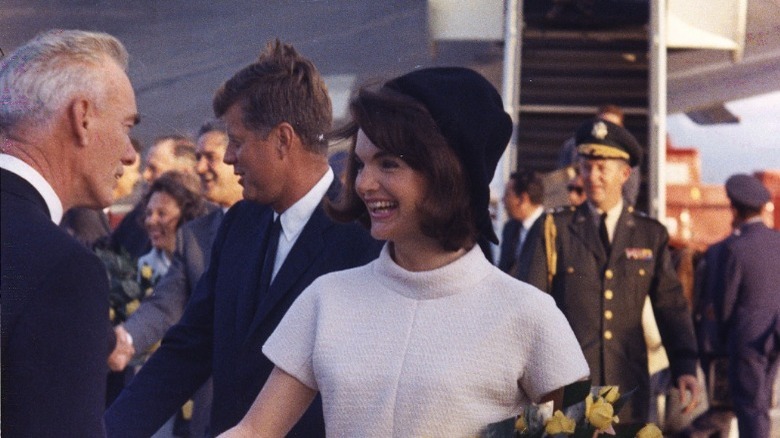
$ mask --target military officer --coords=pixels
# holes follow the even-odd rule
[[[580,343],[591,370],[591,379],[595,385],[619,385],[622,392],[638,389],[619,413],[621,424],[645,423],[648,414],[649,388],[647,353],[642,326],[642,311],[645,299],[649,295],[664,345],[669,356],[673,378],[685,399],[680,401],[688,413],[695,408],[701,390],[696,377],[697,348],[689,310],[670,259],[667,230],[659,222],[636,212],[623,201],[622,190],[632,168],[640,163],[642,150],[635,138],[624,128],[604,120],[594,119],[582,125],[576,132],[580,168],[588,201],[577,207],[568,208],[546,215],[543,236],[535,247],[528,282],[551,293],[569,321]]]
[[[771,422],[769,412],[771,405],[773,383],[777,372],[780,349],[780,271],[780,251],[780,232],[768,228],[762,221],[761,212],[771,198],[768,190],[754,177],[744,174],[730,176],[726,183],[726,189],[736,222],[741,223],[735,236],[726,243],[723,298],[720,310],[729,357],[728,374],[730,391],[738,421],[739,436],[761,438],[770,436]]]

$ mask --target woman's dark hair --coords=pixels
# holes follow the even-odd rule
[[[177,224],[177,228],[188,221],[206,214],[206,205],[203,197],[200,192],[200,184],[198,178],[194,176],[175,171],[170,171],[164,173],[153,182],[142,198],[142,205],[146,206],[154,193],[161,192],[168,194],[175,200],[181,211],[181,216]],[[144,215],[140,215],[139,220],[144,221]]]
[[[428,183],[427,192],[418,208],[422,219],[420,226],[423,234],[437,240],[445,250],[455,251],[461,248],[470,249],[476,241],[477,231],[470,203],[469,182],[456,153],[449,145],[426,108],[415,100],[405,95],[384,88],[376,91],[364,87],[350,103],[352,122],[331,134],[331,139],[350,139],[351,143],[348,156],[344,187],[335,202],[326,201],[326,211],[334,220],[345,222],[357,220],[369,228],[370,220],[366,207],[356,192],[355,183],[357,172],[355,152],[355,142],[357,133],[360,128],[378,149],[397,155],[413,169],[423,174]]]

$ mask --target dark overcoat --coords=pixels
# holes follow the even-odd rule
[[[556,272],[549,285],[547,255],[544,244],[552,236],[546,229],[535,249],[528,279],[530,283],[551,293],[570,323],[588,363],[594,385],[619,385],[621,391],[638,390],[619,414],[622,423],[646,422],[649,403],[649,384],[647,350],[642,329],[642,311],[645,299],[649,295],[662,339],[668,354],[674,379],[683,374],[696,374],[697,351],[691,315],[669,256],[667,231],[659,222],[635,212],[629,206],[622,211],[613,236],[609,259],[601,243],[590,205],[586,203],[577,208],[567,208],[552,214],[556,232],[554,248],[557,255]]]
[[[93,252],[52,222],[45,200],[28,182],[10,171],[0,169],[1,210],[0,291],[2,298],[2,427],[2,437],[99,437],[104,435],[102,412],[105,406],[107,365],[111,330],[108,311],[108,279],[104,265]]]

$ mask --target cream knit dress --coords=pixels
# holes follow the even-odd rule
[[[337,437],[346,436],[451,437],[480,435],[486,425],[517,414],[521,405],[538,400],[544,394],[589,375],[588,367],[569,324],[548,295],[503,273],[487,261],[478,246],[448,265],[428,272],[409,272],[393,262],[387,244],[376,261],[364,266],[322,276],[301,294],[262,349],[271,361],[309,387],[319,390],[322,395],[327,435]]]

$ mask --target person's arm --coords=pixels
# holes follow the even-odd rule
[[[318,392],[308,387],[289,374],[279,368],[275,367],[250,409],[240,423],[219,436],[223,438],[260,438],[283,437],[292,429],[311,403]]]
[[[694,332],[692,315],[682,291],[682,286],[673,267],[668,249],[668,235],[664,231],[656,249],[656,256],[655,276],[649,293],[663,344],[666,349],[670,364],[670,369],[681,393],[681,402],[688,402],[683,404],[684,413],[690,412],[698,405],[701,389],[696,374],[696,364],[698,357],[698,350]],[[692,396],[686,401],[688,390]]]
[[[111,370],[115,372],[119,372],[124,370],[129,362],[135,354],[135,350],[133,347],[133,340],[131,335],[121,325],[114,327],[115,346],[108,359],[108,365]]]
[[[161,346],[144,365],[139,373],[106,411],[104,416],[108,437],[150,436],[210,377],[213,353],[215,286],[220,259],[229,223],[226,219],[217,235],[211,252],[209,268],[196,285],[181,320],[167,332]]]
[[[184,263],[180,256],[176,253],[167,272],[163,275],[155,286],[153,294],[145,298],[137,310],[124,322],[123,327],[132,336],[134,349],[139,354],[144,354],[160,340],[170,327],[181,319],[190,293]]]

